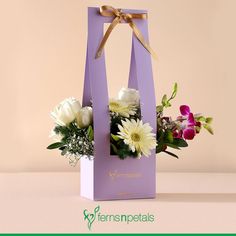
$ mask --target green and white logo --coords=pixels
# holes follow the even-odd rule
[[[83,211],[84,217],[85,222],[87,220],[88,229],[91,230],[92,223],[95,221],[98,211],[99,213],[100,207],[101,206],[97,206],[94,210],[93,213],[89,213],[87,209],[86,209]]]
[[[148,213],[144,214],[138,213],[140,214],[102,214],[100,211],[100,207],[98,204],[98,206],[94,208],[93,212],[91,214],[86,208],[83,212],[84,216],[84,220],[87,221],[87,225],[89,230],[91,230],[91,227],[94,222],[94,221],[101,222],[101,223],[108,222],[127,223],[127,224],[131,223],[140,222],[145,223],[150,222],[154,222],[155,218],[153,214]]]

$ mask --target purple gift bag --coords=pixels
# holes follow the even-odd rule
[[[110,155],[110,122],[108,106],[108,93],[104,53],[96,60],[95,55],[100,42],[103,37],[103,29],[104,23],[112,23],[113,17],[104,17],[99,14],[99,8],[93,7],[88,7],[88,36],[86,62],[83,101],[83,106],[90,105],[92,100],[93,105],[94,143],[94,159],[90,160],[85,158],[81,158],[81,196],[94,200],[108,200],[121,199],[144,198],[154,198],[156,194],[156,164],[155,149],[149,157],[142,157],[138,159],[130,157],[122,161],[119,157]],[[156,111],[155,96],[150,53],[145,49],[133,34],[132,41],[132,46],[130,70],[128,87],[138,89],[140,94],[141,112],[143,122],[148,122],[153,128],[153,132],[156,133]],[[146,40],[148,40],[148,33],[147,20],[136,19],[134,22],[142,33]],[[125,10],[124,8],[123,12],[136,13],[144,13],[147,11],[135,10]]]

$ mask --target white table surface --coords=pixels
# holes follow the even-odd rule
[[[180,232],[191,233],[204,232],[221,233],[226,232],[230,233],[236,232],[236,174],[210,173],[157,173],[157,195],[156,199],[149,199],[110,201],[104,201],[94,202],[80,197],[79,184],[79,173],[71,172],[66,173],[60,172],[52,173],[42,172],[40,173],[0,173],[0,233],[12,233],[16,232],[23,233],[86,233],[90,232],[94,233],[111,232],[115,233],[124,232],[149,232],[176,233]],[[136,222],[128,224],[124,222],[119,223],[115,222],[94,222],[91,231],[89,231],[83,217],[83,209],[93,209],[100,204],[101,212],[108,214],[135,214],[140,213],[145,214],[148,212],[156,217],[154,223],[138,223]]]

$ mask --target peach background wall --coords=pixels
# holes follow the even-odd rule
[[[235,25],[236,19],[235,11],[236,7],[236,1],[224,0],[150,0],[146,1],[136,0],[117,1],[71,0],[0,0],[0,122],[1,126],[0,143],[0,171],[79,171],[79,165],[75,168],[69,166],[64,158],[56,151],[47,151],[46,147],[50,142],[47,136],[53,124],[49,116],[49,111],[59,102],[66,97],[73,96],[81,99],[83,82],[86,44],[87,7],[108,4],[117,7],[145,9],[149,10],[149,28],[151,45],[158,54],[158,61],[153,60],[153,69],[158,102],[161,98],[162,94],[170,92],[172,86],[175,81],[180,85],[178,96],[168,114],[178,115],[178,106],[185,103],[190,104],[194,112],[202,112],[214,117],[215,136],[211,136],[204,132],[191,143],[189,147],[181,152],[179,161],[160,153],[158,160],[158,171],[236,172],[235,137],[235,81],[236,29]],[[109,80],[109,89],[111,96],[115,96],[121,86],[125,86],[127,81],[130,52],[130,43],[131,31],[127,25],[118,25],[106,46],[107,66],[107,72]]]

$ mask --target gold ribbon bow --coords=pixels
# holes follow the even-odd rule
[[[106,42],[112,31],[118,23],[120,23],[123,21],[129,24],[129,25],[132,29],[135,36],[149,53],[156,58],[156,54],[155,53],[151,48],[148,43],[146,43],[144,38],[140,31],[132,19],[147,19],[147,14],[145,13],[136,13],[138,14],[132,13],[125,13],[120,9],[116,9],[111,6],[110,6],[105,5],[100,7],[100,13],[102,16],[109,17],[115,17],[111,24],[109,26],[99,46],[95,57],[96,59],[100,57],[101,55]]]

